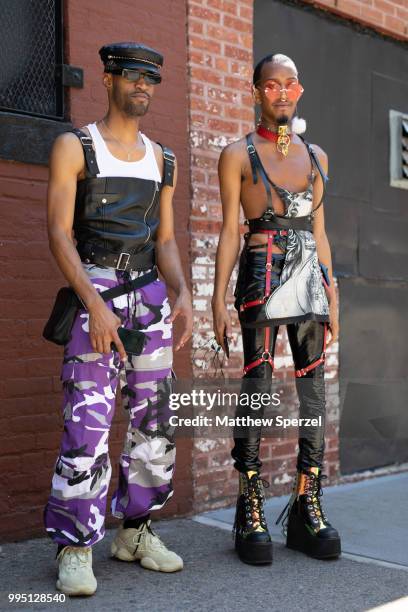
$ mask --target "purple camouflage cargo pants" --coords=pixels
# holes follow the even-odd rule
[[[169,410],[168,396],[171,388],[172,360],[172,324],[164,321],[171,312],[165,284],[159,279],[128,294],[120,296],[107,304],[120,318],[124,327],[142,330],[146,335],[146,343],[141,356],[128,356],[127,362],[121,362],[118,353],[103,354],[94,352],[90,343],[87,311],[80,310],[74,323],[71,340],[65,347],[62,370],[64,431],[52,481],[51,493],[44,511],[44,521],[47,532],[56,543],[74,546],[90,546],[103,538],[106,503],[111,470],[108,448],[109,432],[114,412],[116,392],[119,384],[124,407],[129,411],[129,425],[120,461],[119,483],[112,500],[112,514],[120,519],[143,516],[152,510],[161,508],[173,493],[172,482],[175,459],[175,446],[172,429],[168,426]],[[137,277],[137,272],[123,272],[90,264],[82,264],[98,292]]]

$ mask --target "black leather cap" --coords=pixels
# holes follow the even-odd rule
[[[160,69],[163,64],[163,56],[157,51],[142,44],[133,42],[122,42],[105,45],[98,51],[105,66],[105,72],[109,72],[123,68],[134,69],[145,69],[160,74]]]

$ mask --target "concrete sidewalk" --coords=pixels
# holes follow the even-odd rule
[[[98,582],[98,592],[91,598],[67,599],[65,603],[37,604],[8,604],[8,593],[55,593],[55,548],[48,538],[3,545],[0,555],[1,563],[0,610],[58,610],[71,609],[145,612],[190,612],[225,611],[254,612],[260,610],[291,612],[299,608],[304,612],[337,611],[347,612],[368,610],[408,595],[408,529],[404,525],[408,498],[408,474],[378,478],[371,481],[324,489],[325,507],[331,520],[341,532],[345,554],[337,561],[317,561],[285,548],[280,536],[275,536],[274,562],[271,566],[255,567],[242,564],[235,555],[230,531],[233,513],[231,509],[208,513],[195,518],[158,522],[155,527],[166,543],[184,557],[185,569],[177,574],[162,574],[142,569],[138,564],[130,564],[110,559],[109,548],[114,532],[108,531],[104,540],[94,548],[94,567]],[[278,512],[286,502],[287,498],[268,500],[267,512],[271,529]]]
[[[361,558],[361,561],[386,562],[400,567],[408,572],[408,473],[404,473],[370,479],[356,483],[324,488],[323,503],[330,521],[338,530],[342,539],[342,551],[350,556]],[[288,496],[269,499],[265,505],[265,514],[269,528],[274,540],[284,542],[281,530],[281,525],[277,526],[275,522],[288,501]],[[206,513],[197,518],[204,523],[230,529],[233,524],[235,508],[229,508]]]

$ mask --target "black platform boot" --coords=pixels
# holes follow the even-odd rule
[[[249,471],[248,473],[239,473],[239,493],[237,501],[235,519],[233,531],[235,534],[235,547],[239,557],[244,562],[250,564],[268,564],[272,563],[272,541],[267,526],[264,514],[263,506],[265,498],[263,487],[263,482],[256,471]]]
[[[326,559],[337,558],[341,552],[341,542],[338,532],[329,522],[321,506],[320,498],[322,494],[321,483],[322,476],[318,468],[311,468],[306,472],[298,472],[293,493],[288,504],[276,522],[279,523],[283,515],[288,510],[283,524],[287,539],[287,547],[304,553],[318,559]]]

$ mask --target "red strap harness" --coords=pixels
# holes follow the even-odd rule
[[[269,296],[271,292],[270,286],[271,282],[272,260],[273,253],[272,248],[273,243],[275,235],[279,233],[282,235],[286,235],[288,230],[260,230],[255,233],[262,233],[267,234],[268,238],[267,245],[266,261],[265,292],[263,298],[258,299],[249,301],[245,303],[241,304],[240,309],[241,312],[251,307],[264,304]]]
[[[241,304],[240,311],[243,311],[251,307],[264,304],[268,298],[271,292],[272,253],[272,247],[275,235],[280,232],[287,233],[285,230],[260,230],[256,233],[264,233],[268,235],[266,258],[265,292],[263,297]],[[268,362],[273,370],[274,364],[269,348],[271,328],[267,325],[264,329],[264,349],[261,357],[246,365],[243,369],[244,374],[256,367],[264,362]],[[320,357],[315,362],[304,368],[295,371],[295,377],[302,377],[325,361],[325,356],[327,329],[327,325],[325,322],[324,327],[324,332],[323,349]]]
[[[269,351],[270,332],[271,328],[266,326],[264,329],[264,350],[261,357],[252,362],[243,368],[243,373],[245,374],[252,369],[264,362],[268,362],[273,370],[274,363],[271,355]]]
[[[327,323],[324,323],[324,330],[323,349],[320,357],[314,362],[308,366],[304,368],[297,370],[295,370],[295,377],[301,377],[305,375],[310,371],[314,369],[319,365],[325,361],[326,340],[327,336]]]
[[[280,230],[275,230],[269,231],[265,230],[261,232],[268,234],[266,261],[265,292],[263,298],[251,301],[241,305],[241,311],[252,306],[265,303],[271,292],[271,282],[272,260],[272,249],[274,237],[278,232]],[[270,334],[270,327],[268,326],[264,328],[264,349],[261,357],[247,365],[243,369],[243,373],[245,374],[252,369],[264,362],[268,362],[273,370],[274,363],[269,350]]]

